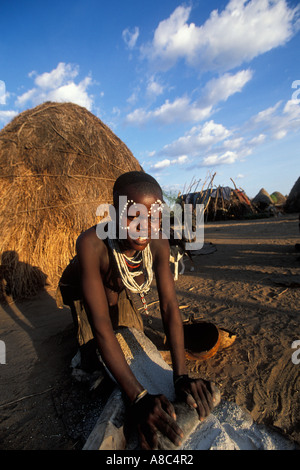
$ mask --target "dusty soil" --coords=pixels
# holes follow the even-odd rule
[[[193,315],[199,319],[210,321],[236,335],[236,340],[229,348],[220,350],[205,362],[188,361],[189,373],[214,380],[220,388],[223,397],[247,409],[256,422],[270,425],[300,445],[299,414],[300,364],[292,362],[292,343],[300,338],[299,320],[300,290],[300,253],[295,251],[295,244],[300,242],[298,214],[264,219],[207,223],[205,227],[205,242],[216,248],[211,254],[193,256],[194,271],[190,271],[191,262],[187,259],[185,272],[175,284],[183,320]],[[0,339],[6,346],[6,364],[0,364],[0,449],[80,449],[92,428],[110,391],[110,384],[105,382],[93,392],[89,392],[89,384],[76,382],[70,373],[70,362],[76,351],[71,315],[67,308],[58,309],[55,302],[55,288],[49,288],[30,300],[0,305]],[[161,350],[163,337],[158,304],[154,303],[150,308],[153,324],[145,330]],[[148,302],[157,301],[155,285]]]

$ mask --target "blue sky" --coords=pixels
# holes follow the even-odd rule
[[[109,0],[51,0],[12,0],[8,2],[2,0],[0,4],[0,129],[20,112],[46,101],[72,101],[87,108],[104,122],[125,142],[146,171],[156,177],[163,187],[177,191],[187,187],[193,179],[201,179],[200,186],[216,171],[215,184],[232,185],[230,177],[253,198],[263,186],[269,193],[277,190],[287,195],[300,173],[300,3],[294,0],[210,0],[192,0],[185,2],[174,0]]]

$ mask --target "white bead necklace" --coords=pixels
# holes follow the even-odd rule
[[[118,267],[121,277],[123,284],[131,291],[140,295],[141,300],[143,304],[145,314],[149,315],[148,307],[146,302],[145,295],[150,289],[151,284],[153,279],[152,256],[149,244],[142,252],[142,270],[138,270],[135,272],[130,272],[126,263],[124,256],[121,251],[119,245],[118,240],[108,238],[108,242],[110,247],[112,251]],[[136,282],[134,278],[144,273],[144,282],[140,285]],[[148,318],[148,323],[151,324],[152,320]]]

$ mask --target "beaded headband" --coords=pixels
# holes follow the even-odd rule
[[[151,207],[148,211],[148,218],[150,218],[152,214],[154,214],[157,212],[162,212],[163,208],[163,203],[164,202],[159,199],[157,199],[153,204],[152,202]],[[132,200],[127,200],[127,201],[123,207],[121,212],[120,215],[120,222],[123,218],[123,216],[129,204],[131,204],[130,208],[131,207],[135,208],[138,210],[141,205]],[[129,227],[120,225],[120,228],[124,230],[129,230]],[[158,232],[160,230],[156,228],[153,229],[154,232]]]

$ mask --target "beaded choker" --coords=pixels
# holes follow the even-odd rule
[[[142,254],[141,252],[137,252],[134,257],[128,257],[124,254],[123,253],[123,257],[127,266],[131,269],[137,269],[141,266],[142,260]]]

